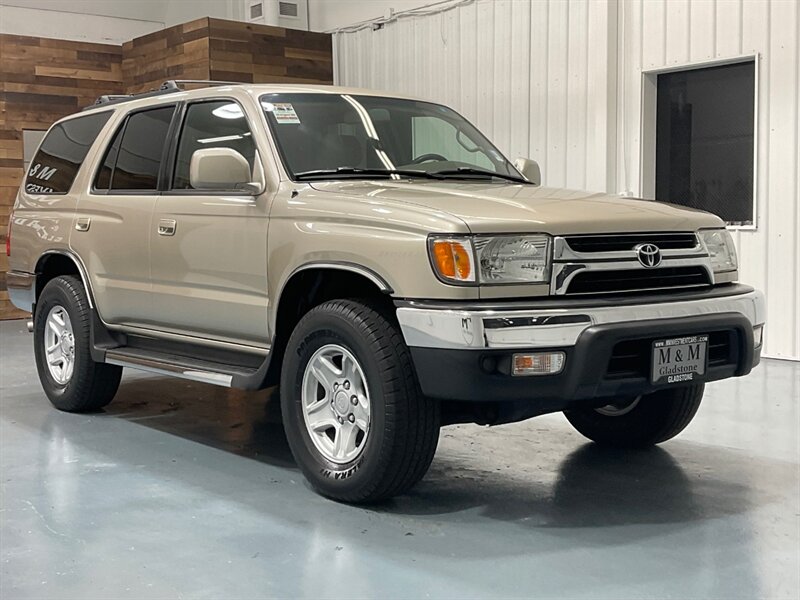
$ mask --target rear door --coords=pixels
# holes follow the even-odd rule
[[[94,176],[91,190],[80,197],[71,244],[86,265],[100,316],[107,324],[149,327],[153,310],[151,295],[149,239],[158,192],[158,183],[175,104],[131,112],[118,126],[108,145]]]
[[[220,98],[189,103],[182,108],[179,131],[168,172],[168,185],[159,198],[151,231],[153,316],[161,329],[199,337],[238,342],[260,347],[268,344],[266,311],[267,307],[266,251],[267,241],[267,194],[256,197],[245,192],[194,189],[190,182],[189,170],[192,154],[199,149],[222,147],[234,149],[248,160],[252,174],[257,156],[253,130],[241,104],[232,99]]]

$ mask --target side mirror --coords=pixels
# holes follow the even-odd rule
[[[256,195],[264,191],[264,182],[251,182],[251,170],[248,162],[238,151],[228,148],[219,147],[198,150],[193,153],[190,163],[190,184],[195,189],[228,190],[244,190]]]
[[[536,185],[541,185],[541,173],[540,168],[537,162],[528,158],[517,158],[514,162],[514,167],[519,171],[532,183]]]

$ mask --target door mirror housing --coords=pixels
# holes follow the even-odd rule
[[[528,180],[536,185],[541,185],[541,173],[540,168],[537,162],[528,158],[517,158],[514,162],[514,166]]]
[[[208,190],[241,190],[256,195],[264,191],[263,179],[259,181],[252,181],[251,170],[248,161],[238,152],[230,148],[219,147],[198,150],[193,153],[190,163],[190,183],[193,189]]]

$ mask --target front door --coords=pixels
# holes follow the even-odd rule
[[[252,169],[256,159],[256,148],[247,119],[240,105],[232,100],[222,99],[188,104],[181,126],[167,190],[158,199],[151,229],[151,269],[153,318],[160,329],[175,333],[260,346],[267,346],[267,282],[266,278],[267,196],[254,197],[243,192],[194,189],[191,185],[189,171],[192,154],[198,149],[220,147],[234,149],[248,160]]]
[[[70,238],[70,244],[84,262],[90,279],[97,309],[102,319],[110,325],[147,326],[153,309],[151,298],[149,237],[158,194],[158,175],[175,106],[163,106],[130,114],[115,132],[94,179],[90,192],[81,196],[78,203],[74,230]]]

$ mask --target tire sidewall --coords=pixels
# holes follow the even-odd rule
[[[281,381],[281,401],[284,423],[288,441],[299,464],[314,487],[323,493],[341,497],[352,493],[358,495],[365,485],[376,478],[386,460],[384,449],[391,444],[392,431],[386,429],[387,417],[386,393],[374,351],[370,346],[367,336],[358,323],[331,311],[315,311],[308,314],[298,325],[290,339],[284,359]],[[370,400],[370,425],[365,447],[357,458],[347,463],[338,464],[328,460],[318,451],[306,427],[302,404],[302,386],[306,365],[317,350],[326,344],[338,344],[352,353],[358,361],[364,374]]]
[[[54,279],[45,287],[37,304],[34,320],[34,346],[36,363],[42,385],[49,399],[57,406],[68,401],[87,359],[86,341],[88,333],[82,330],[83,321],[78,313],[75,299],[65,288],[61,279]],[[65,309],[70,319],[75,340],[75,363],[70,380],[65,384],[60,384],[53,378],[47,365],[44,336],[47,325],[46,319],[54,306],[60,306]]]

